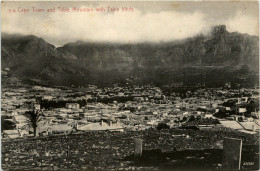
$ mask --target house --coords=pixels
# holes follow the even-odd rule
[[[101,123],[93,123],[80,127],[77,125],[77,130],[84,131],[110,131],[123,132],[124,130],[124,129],[118,121],[116,124],[113,124],[110,120],[110,123],[109,124],[105,122],[101,121]]]
[[[3,138],[11,138],[11,139],[20,137],[20,134],[18,130],[3,130]]]
[[[239,111],[237,112],[241,113],[245,113],[247,111],[246,108],[239,108]]]
[[[13,115],[13,119],[12,117],[13,121],[14,123],[15,121],[17,128],[18,128],[22,127],[28,124],[28,120],[26,116],[22,115],[15,115],[17,114]]]
[[[73,130],[73,126],[71,126],[67,124],[55,124],[57,125],[53,125],[48,128],[48,132],[54,134],[67,134],[71,132]]]
[[[69,108],[68,109],[64,108],[59,108],[59,113],[63,113],[64,114],[65,113],[66,114],[74,112]]]
[[[256,118],[260,118],[259,117],[260,114],[258,112],[253,112],[250,114]]]
[[[125,96],[124,95],[124,93],[122,92],[118,92],[118,96],[121,97]]]
[[[71,109],[79,109],[80,107],[81,106],[77,103],[66,103],[66,108]]]
[[[205,116],[203,117],[208,118],[213,118],[213,114],[205,114]]]
[[[158,124],[155,120],[151,120],[146,123],[147,125],[153,127],[151,128],[155,128]]]
[[[248,102],[248,97],[242,97],[241,100],[241,102]]]
[[[48,100],[49,101],[53,99],[53,97],[49,95],[46,95],[42,97],[42,100]]]
[[[226,111],[231,111],[231,108],[230,107],[226,107]]]
[[[18,130],[19,132],[21,137],[24,137],[25,135],[28,136],[29,135],[29,131],[25,129],[20,129]]]

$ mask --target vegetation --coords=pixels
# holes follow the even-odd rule
[[[11,119],[5,116],[2,116],[1,119],[1,131],[6,130],[12,130],[16,128],[16,127],[15,123],[9,120],[4,120],[7,119]]]
[[[163,123],[159,123],[157,127],[157,130],[170,129],[170,128],[167,124],[162,122]]]
[[[29,126],[30,124],[33,128],[34,137],[36,137],[36,132],[37,132],[36,130],[38,126],[38,124],[42,119],[43,113],[38,110],[33,109],[33,110],[28,111],[24,113],[24,116],[26,116],[28,120],[27,119]]]
[[[91,103],[95,102],[107,104],[109,103],[113,103],[115,101],[119,103],[124,103],[128,101],[133,101],[133,97],[132,96],[130,97],[110,97],[102,98],[92,99],[84,100],[86,99],[80,100],[69,100],[59,101],[39,100],[39,104],[40,104],[42,108],[46,109],[55,108],[61,108],[66,107],[66,103],[77,103],[82,107],[87,105],[87,103]],[[127,110],[129,109],[124,109]],[[131,110],[133,110],[132,108]]]
[[[135,170],[172,170],[178,168],[177,170],[216,170],[217,163],[222,163],[222,148],[221,143],[225,137],[242,139],[243,143],[241,163],[249,161],[255,162],[255,166],[251,166],[246,170],[259,170],[259,134],[252,135],[227,128],[212,128],[214,129],[202,130],[178,129],[135,131],[121,133],[117,132],[87,132],[79,134],[62,135],[54,136],[50,135],[45,137],[37,138],[22,139],[13,141],[5,140],[2,141],[2,155],[3,159],[2,164],[3,170],[29,170],[36,170],[40,168],[43,170],[124,170],[134,170],[128,167],[135,167]],[[134,152],[134,138],[140,136],[143,138],[143,156],[146,161],[142,160],[141,166],[129,159]],[[151,150],[160,150],[164,151],[167,150],[163,155],[151,153]],[[254,149],[245,149],[246,145],[254,146]],[[219,150],[220,153],[212,153],[212,150]],[[150,158],[146,156],[148,150]],[[187,156],[194,156],[192,160]],[[185,136],[171,136],[173,135],[183,135]],[[207,154],[203,153],[203,150],[206,150]],[[149,164],[149,168],[143,168]],[[174,160],[178,162],[168,162]],[[168,169],[164,167],[168,165]],[[188,139],[185,135],[189,136]]]

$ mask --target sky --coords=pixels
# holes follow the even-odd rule
[[[259,6],[257,1],[229,1],[207,1],[179,2],[175,1],[167,2],[158,2],[153,1],[139,2],[135,1],[131,2],[40,2],[30,2],[2,2],[1,9],[1,32],[13,34],[16,33],[26,35],[35,35],[58,47],[70,42],[74,42],[80,40],[84,41],[99,42],[129,43],[152,42],[165,42],[184,39],[195,36],[199,34],[208,34],[213,26],[222,24],[226,25],[228,32],[236,32],[245,33],[258,36],[259,32]],[[72,7],[94,9],[90,12],[73,12]],[[58,7],[70,9],[70,12],[62,12],[58,10]],[[134,11],[122,11],[122,7],[131,7]],[[108,7],[113,8],[118,8],[120,11],[108,11]],[[95,8],[104,8],[105,12],[97,12]],[[33,12],[33,9],[44,9],[44,12]],[[47,12],[48,9],[55,9],[55,12]]]

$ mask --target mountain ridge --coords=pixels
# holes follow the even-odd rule
[[[129,82],[140,84],[155,84],[159,86],[176,82],[181,82],[184,84],[205,84],[211,86],[219,86],[228,81],[241,83],[240,77],[254,75],[258,75],[259,65],[259,56],[258,58],[259,46],[258,37],[245,34],[241,34],[236,32],[230,33],[226,30],[226,26],[221,25],[213,28],[210,35],[199,35],[179,41],[159,43],[146,43],[130,44],[108,43],[89,42],[81,41],[71,42],[57,48],[43,39],[32,35],[26,36],[21,35],[17,36],[2,36],[2,68],[9,67],[11,75],[25,80],[29,80],[33,78],[38,78],[48,84],[55,85],[67,85],[65,86],[78,85],[83,86],[89,84],[95,84],[103,86],[108,86],[118,82],[124,83]],[[259,80],[255,78],[248,78],[251,84],[255,83]],[[227,75],[227,79],[222,77],[221,74]],[[217,80],[213,82],[212,76]]]

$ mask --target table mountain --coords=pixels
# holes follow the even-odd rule
[[[31,35],[27,36],[2,34],[2,68],[10,67],[10,74],[23,80],[27,80],[38,79],[48,84],[57,85],[77,85],[96,84],[102,86],[111,85],[115,83],[155,84],[159,86],[172,84],[177,82],[189,85],[206,84],[206,86],[215,87],[222,86],[225,82],[229,82],[250,85],[258,83],[259,59],[258,55],[259,51],[258,37],[245,34],[236,33],[229,33],[224,25],[220,25],[212,28],[211,34],[205,35],[198,35],[194,37],[178,41],[154,43],[120,44],[114,43],[100,43],[80,41],[66,44],[62,47],[57,48],[52,45],[41,38]]]

